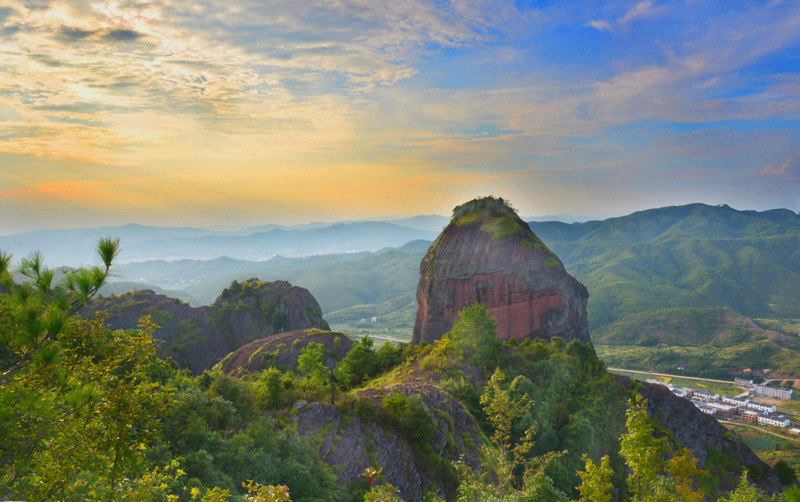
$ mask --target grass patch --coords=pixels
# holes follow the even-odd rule
[[[739,439],[747,443],[750,447],[762,460],[773,466],[778,460],[783,460],[792,467],[800,472],[800,443],[788,440],[783,440],[755,429],[748,428],[740,425],[723,424],[729,432]]]

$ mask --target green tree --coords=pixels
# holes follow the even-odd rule
[[[101,238],[96,246],[104,267],[83,268],[66,272],[63,284],[54,285],[55,271],[44,266],[43,254],[34,251],[20,261],[19,272],[29,280],[21,284],[15,284],[9,270],[12,255],[0,251],[0,283],[5,291],[2,298],[3,312],[3,328],[0,332],[0,345],[4,363],[0,377],[0,385],[4,384],[26,366],[48,363],[57,351],[50,347],[64,328],[69,317],[74,314],[92,298],[103,285],[109,274],[112,263],[120,251],[119,239]]]
[[[452,330],[443,336],[451,341],[453,350],[463,359],[487,373],[499,366],[503,366],[504,351],[502,347],[502,341],[497,338],[496,331],[496,324],[491,314],[483,305],[476,303],[459,311],[460,321],[454,323]]]
[[[787,464],[785,460],[782,459],[777,461],[774,467],[779,480],[783,485],[789,485],[793,483],[797,480],[796,470]]]
[[[582,481],[578,488],[581,495],[579,502],[611,502],[612,498],[613,486],[611,479],[613,472],[611,468],[608,456],[604,456],[601,460],[600,465],[596,465],[591,459],[584,455],[585,465],[584,471],[578,473]]]
[[[769,502],[770,497],[756,487],[750,484],[747,480],[747,473],[743,472],[736,490],[731,493],[728,498],[722,498],[717,502]]]
[[[248,493],[245,497],[245,502],[291,502],[291,500],[288,487],[284,485],[272,486],[267,486],[261,485],[250,480],[246,483],[243,483],[243,487],[247,489]]]
[[[404,344],[399,343],[396,345],[386,342],[377,350],[377,365],[380,372],[385,371],[399,364],[402,360],[402,355],[404,348]]]
[[[17,285],[8,270],[10,256],[0,252],[0,350],[3,354],[0,390],[0,495],[16,496],[30,500],[129,499],[149,492],[155,500],[165,495],[166,486],[179,475],[177,469],[151,470],[145,458],[145,449],[158,434],[158,419],[168,405],[170,391],[149,379],[148,368],[155,357],[152,323],[145,317],[138,330],[112,332],[105,327],[102,316],[85,321],[75,315],[101,287],[119,250],[119,240],[101,239],[97,248],[104,267],[67,271],[63,284],[53,285],[55,273],[44,266],[41,253],[33,253],[21,261],[20,273],[30,279]]]
[[[283,405],[285,398],[285,388],[283,382],[283,375],[280,370],[273,367],[270,367],[261,374],[260,380],[264,385],[266,406],[271,409],[279,408]]]
[[[378,357],[373,347],[373,340],[365,336],[357,343],[353,347],[343,359],[338,364],[335,371],[337,380],[346,388],[354,387],[364,382],[366,379],[375,375],[377,371]]]
[[[435,434],[436,426],[433,416],[421,397],[417,394],[408,395],[395,389],[391,393],[384,396],[382,400],[382,408],[392,421],[394,426],[402,433],[403,437],[425,448],[429,448],[429,442]]]
[[[363,501],[366,502],[404,502],[397,494],[397,489],[389,483],[381,483],[382,469],[376,469],[371,467],[366,469],[362,475],[365,478],[370,489],[364,496]]]
[[[703,490],[693,490],[694,479],[703,472],[697,468],[696,461],[686,449],[674,453],[666,438],[656,436],[656,430],[646,411],[645,402],[641,396],[637,395],[636,399],[629,401],[626,424],[627,432],[622,436],[620,452],[630,470],[627,481],[634,502],[669,502],[677,499],[686,502],[699,502],[703,500]]]
[[[567,496],[556,488],[546,472],[549,465],[562,454],[553,452],[537,457],[532,458],[528,455],[534,444],[532,439],[535,428],[535,424],[528,428],[519,441],[512,441],[512,426],[531,409],[532,403],[526,395],[514,395],[505,385],[506,375],[497,368],[490,379],[485,390],[480,399],[484,411],[494,430],[491,439],[494,447],[484,446],[482,453],[486,461],[482,463],[482,474],[478,474],[461,462],[455,464],[462,481],[458,489],[458,502],[532,501],[564,501],[568,500]],[[521,476],[515,475],[521,471]]]
[[[324,364],[325,350],[322,344],[312,342],[302,349],[298,358],[297,367],[298,371],[309,379],[312,383],[322,386],[328,378],[328,370]]]

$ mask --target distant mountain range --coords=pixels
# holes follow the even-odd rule
[[[58,230],[38,230],[4,236],[0,236],[0,250],[13,253],[18,260],[33,249],[42,251],[51,265],[81,266],[93,255],[93,244],[101,237],[110,235],[121,238],[124,248],[119,262],[192,259],[210,260],[224,256],[242,260],[259,261],[268,259],[276,255],[301,256],[372,251],[388,247],[398,247],[412,240],[421,239],[431,240],[449,223],[450,217],[438,215],[420,215],[406,218],[327,222],[315,222],[293,225],[268,224],[253,226],[219,226],[203,228],[146,226],[137,224]],[[535,218],[567,222],[576,221],[572,216],[562,215]]]
[[[129,284],[114,286],[114,293],[129,288],[158,286],[197,304],[209,304],[230,281],[258,277],[265,280],[283,279],[310,290],[334,326],[374,315],[381,316],[402,332],[413,324],[414,298],[421,258],[448,218],[431,215],[381,222],[319,223],[290,227],[252,227],[231,232],[192,228],[143,227],[137,225],[109,228],[29,232],[0,238],[0,248],[22,257],[33,248],[44,251],[48,265],[73,264],[94,254],[91,248],[98,235],[116,234],[123,240],[123,261],[115,270],[118,279]],[[597,329],[631,314],[659,309],[710,306],[726,307],[745,316],[776,319],[800,317],[800,216],[788,210],[740,211],[724,206],[693,204],[637,212],[623,217],[579,223],[529,221],[531,228],[561,259],[569,272],[588,287],[590,328]],[[144,260],[148,256],[161,256],[159,260]]]
[[[373,251],[388,247],[399,247],[412,240],[435,238],[439,230],[422,230],[388,222],[362,221],[345,223],[300,225],[295,227],[283,227],[272,225],[253,227],[232,232],[185,227],[159,227],[132,225],[64,230],[40,230],[0,237],[0,249],[13,253],[16,258],[24,257],[31,249],[42,250],[50,265],[78,266],[94,255],[93,246],[100,237],[109,235],[119,237],[124,245],[119,261],[123,263],[136,261],[189,259],[210,260],[223,256],[244,260],[257,261],[269,259],[277,255],[292,256],[303,256]],[[416,219],[411,224],[419,223]]]

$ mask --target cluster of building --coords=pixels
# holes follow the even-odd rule
[[[791,421],[782,415],[776,415],[777,407],[754,402],[748,399],[741,399],[697,390],[687,387],[680,387],[653,380],[646,380],[650,383],[654,383],[666,386],[674,395],[690,400],[701,411],[722,420],[738,420],[765,426],[782,427],[789,427]]]
[[[773,387],[764,385],[754,384],[752,379],[744,379],[738,377],[734,379],[735,384],[749,388],[753,394],[761,396],[770,397],[781,399],[792,399],[793,390],[777,387]]]

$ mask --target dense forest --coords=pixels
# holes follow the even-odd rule
[[[433,345],[386,344],[378,348],[366,337],[331,365],[324,345],[309,342],[293,367],[275,367],[234,378],[217,367],[196,376],[157,356],[153,338],[154,322],[146,316],[136,330],[111,331],[104,325],[102,314],[87,320],[78,315],[106,280],[119,250],[119,241],[106,239],[97,244],[102,266],[69,271],[58,285],[38,252],[24,258],[18,271],[30,280],[15,283],[10,272],[11,255],[0,254],[2,280],[0,330],[0,496],[30,500],[232,500],[357,501],[400,500],[397,489],[384,481],[374,453],[356,482],[338,483],[336,469],[322,461],[314,438],[300,435],[295,419],[305,402],[333,402],[343,421],[367,423],[397,436],[420,471],[435,473],[436,482],[426,482],[424,500],[492,501],[497,500],[665,501],[672,500],[800,500],[792,469],[782,471],[783,495],[770,496],[754,486],[767,475],[758,465],[740,466],[729,451],[711,451],[703,469],[675,438],[647,414],[635,381],[627,388],[611,378],[591,345],[552,339],[502,342],[496,338],[494,320],[480,304],[464,309],[453,329]],[[409,391],[427,386],[455,399],[467,412],[458,424],[422,394]],[[441,424],[450,420],[449,433],[442,436]],[[451,435],[461,427],[469,430],[458,438]]]

